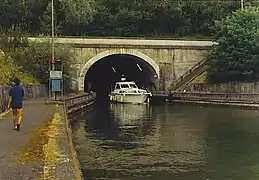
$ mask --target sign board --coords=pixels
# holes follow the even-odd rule
[[[81,68],[81,64],[72,64],[71,67],[72,68],[80,69]]]
[[[56,78],[54,79],[62,79],[62,74],[63,76],[62,71],[50,71],[50,78],[52,79]]]
[[[52,82],[51,85],[52,85],[51,88],[52,91],[61,91],[61,79],[52,79],[51,82]]]

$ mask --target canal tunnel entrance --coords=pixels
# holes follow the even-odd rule
[[[113,90],[116,81],[120,81],[123,76],[129,81],[135,81],[139,88],[147,89],[153,92],[157,89],[155,81],[156,81],[158,76],[156,72],[152,66],[145,61],[138,57],[131,55],[115,54],[117,55],[113,55],[107,56],[94,63],[89,69],[86,74],[84,85],[84,91],[87,92],[91,91],[96,92],[97,96],[107,97],[109,92]]]

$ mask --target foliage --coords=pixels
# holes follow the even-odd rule
[[[0,0],[0,15],[1,29],[7,29],[20,30],[26,32],[37,34],[49,34],[50,29],[51,25],[51,0],[21,0],[17,1],[11,0]],[[55,24],[58,29],[57,30],[65,31],[70,29],[75,26],[82,25],[86,25],[90,20],[91,22],[94,12],[95,12],[92,0],[76,0],[78,1],[70,0],[54,0],[55,18]]]
[[[213,29],[215,25],[214,21],[222,19],[230,13],[240,8],[240,1],[213,1],[203,0],[199,1],[187,0],[76,0],[54,0],[55,18],[55,31],[57,35],[64,35],[69,36],[76,35],[109,36],[161,36],[165,34],[169,34],[173,36],[211,36],[214,31]],[[23,0],[19,1],[9,0],[2,0],[0,3],[0,28],[5,29],[12,29],[37,35],[41,34],[48,35],[51,33],[51,0]],[[249,0],[244,1],[249,4]]]
[[[9,29],[1,32],[0,33],[0,49],[1,49],[5,52],[12,50],[13,48],[22,47],[27,47],[28,45],[28,39],[25,33],[20,32],[22,31]]]
[[[216,83],[222,82],[237,81],[249,81],[254,80],[259,78],[259,45],[258,41],[259,35],[259,8],[251,7],[246,9],[243,11],[238,11],[229,16],[225,19],[216,23],[216,32],[215,37],[219,44],[214,47],[208,55],[207,63],[208,81]]]
[[[54,1],[54,6],[55,30],[57,34],[71,33],[69,32],[72,31],[79,31],[80,33],[80,28],[81,28],[86,25],[93,20],[93,16],[95,13],[95,9],[93,5],[93,1],[91,0],[76,0],[78,1],[70,0],[66,0],[64,1]],[[50,0],[49,3],[43,5],[42,7],[44,11],[43,12],[41,19],[40,33],[44,34],[48,34],[47,35],[51,33],[51,17],[52,13],[51,12],[52,8]]]
[[[230,12],[239,8],[239,2],[234,2],[199,1],[187,0],[183,1],[177,0],[144,0],[146,1],[138,0],[133,1],[119,0],[98,0],[96,8],[98,13],[95,13],[93,22],[86,27],[85,35],[128,36],[160,36],[164,34],[170,34],[174,36],[191,36],[196,35],[209,36],[213,34],[214,21],[226,16]]]
[[[42,42],[32,41],[29,42],[27,37],[22,35],[20,32],[14,32],[0,36],[0,46],[5,52],[8,57],[12,57],[12,61],[11,59],[6,60],[7,64],[10,63],[10,66],[7,66],[11,69],[15,69],[15,72],[19,71],[23,74],[30,74],[40,82],[40,83],[48,85],[52,54],[52,48],[51,44],[50,39],[46,39],[46,40]],[[69,46],[55,44],[55,59],[61,61],[63,65],[63,72],[64,80],[66,84],[66,88],[68,88],[69,84],[67,84],[71,72],[72,74],[71,64],[74,60],[74,54]],[[13,38],[7,38],[11,36]]]
[[[33,84],[38,83],[36,79],[30,74],[29,73],[25,73],[22,71],[22,67],[20,67],[14,63],[11,57],[6,56],[4,52],[0,50],[0,85],[10,85],[13,77],[18,77],[21,81],[22,84],[26,84],[33,83]]]
[[[51,60],[52,50],[51,43],[47,40],[44,42],[33,42],[29,43],[28,47],[22,47],[16,48],[9,52],[10,56],[14,58],[15,59],[15,63],[23,67],[24,72],[29,72],[35,77],[39,80],[40,83],[44,84],[48,84],[49,74],[51,63],[50,65]],[[70,64],[72,63],[74,59],[74,55],[70,48],[66,46],[62,46],[56,45],[55,48],[55,58],[56,60],[60,60],[63,64],[64,69],[63,71],[63,75],[65,82],[68,82],[68,80],[70,76],[70,72],[72,72]]]

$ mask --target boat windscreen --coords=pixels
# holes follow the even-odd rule
[[[136,88],[138,87],[134,84],[129,84],[131,88]]]
[[[129,85],[127,84],[121,84],[121,88],[129,88]]]

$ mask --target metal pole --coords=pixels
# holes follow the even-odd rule
[[[50,91],[51,87],[51,79],[49,77],[49,100],[51,100],[51,89]]]
[[[52,0],[52,59],[53,61],[55,57],[54,54],[54,0]],[[53,65],[52,63],[52,69],[54,72],[55,68],[54,70],[55,66],[54,63]]]
[[[51,4],[52,8],[52,61],[56,60],[55,59],[55,57],[54,52],[55,54],[54,47],[54,0],[52,0]],[[56,64],[52,63],[52,71],[56,70],[55,69],[55,65]],[[55,92],[53,92],[53,100],[55,100]]]
[[[62,83],[61,94],[61,100],[65,99],[64,98],[64,83],[63,74],[62,75],[62,80],[61,78]],[[63,72],[63,64],[61,61],[61,68],[62,74]]]
[[[244,0],[241,0],[241,9],[243,12],[244,8]]]

